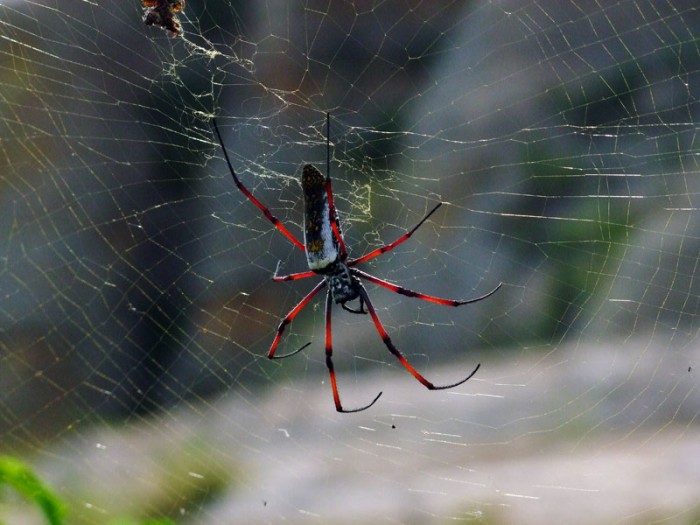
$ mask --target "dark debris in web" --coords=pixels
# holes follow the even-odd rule
[[[143,20],[147,26],[156,26],[168,31],[175,37],[182,34],[182,26],[176,15],[184,9],[185,5],[185,0],[142,0],[143,5],[146,9]]]

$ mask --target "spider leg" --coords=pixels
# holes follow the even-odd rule
[[[294,236],[258,199],[254,197],[250,191],[244,186],[237,176],[231,162],[216,121],[216,119],[212,119],[213,126],[217,137],[222,149],[227,164],[234,181],[239,190],[260,210],[261,210],[267,219],[296,246],[303,251],[305,251],[304,245],[298,240]]]
[[[415,378],[427,388],[430,390],[438,390],[449,389],[461,385],[473,377],[480,367],[480,364],[477,364],[476,368],[465,378],[457,382],[442,386],[437,386],[430,382],[413,368],[408,362],[404,356],[394,345],[378,317],[375,310],[363,285],[359,282],[359,294],[363,297],[377,330],[384,343],[388,349]]]
[[[329,372],[335,405],[337,411],[343,413],[350,413],[363,411],[371,407],[379,398],[383,394],[380,392],[368,405],[354,409],[344,409],[341,404],[332,358],[332,337],[331,322],[332,300],[332,295],[329,289],[326,296],[326,302],[325,311],[326,317],[325,340],[325,344],[326,364]]]
[[[441,298],[425,294],[411,290],[378,278],[358,269],[352,269],[351,273],[359,277],[363,278],[396,293],[446,306],[454,306],[454,307],[477,302],[489,297],[501,288],[502,283],[499,283],[494,289],[483,295],[478,297],[466,300],[457,300]]]
[[[278,273],[281,263],[279,260],[274,274],[272,278],[274,282],[279,282],[302,279],[310,277],[317,275],[315,271],[309,271],[296,273],[285,275],[278,275]]]
[[[299,353],[306,348],[311,345],[311,341],[298,348],[298,349],[286,354],[272,357],[269,359],[276,359],[276,360],[290,357]]]
[[[354,266],[361,263],[376,257],[393,249],[410,238],[417,229],[443,204],[440,202],[413,228],[400,237],[395,241],[389,244],[380,247],[358,258],[348,261],[348,266]]]
[[[340,229],[340,226],[333,200],[333,195],[331,186],[330,167],[330,113],[326,113],[327,120],[326,125],[327,151],[326,182],[325,182],[329,208],[329,219],[333,233],[338,242],[340,251],[340,259],[344,261],[347,256],[347,249],[345,245],[343,236]]]
[[[320,290],[326,285],[326,281],[322,280],[282,319],[277,329],[277,333],[268,353],[268,359],[280,359],[292,356],[299,352],[311,344],[308,343],[292,353],[279,356],[275,356],[276,349],[281,339],[283,333],[286,327]]]
[[[361,296],[359,299],[360,304],[358,309],[353,309],[347,306],[347,303],[341,303],[341,307],[346,311],[350,313],[357,314],[365,314],[369,313],[364,309],[364,301]]]

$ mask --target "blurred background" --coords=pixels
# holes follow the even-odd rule
[[[68,503],[70,523],[139,523],[166,517],[179,524],[260,523],[581,523],[700,523],[700,413],[698,329],[700,225],[697,129],[700,89],[700,12],[691,1],[622,0],[608,3],[491,1],[429,3],[415,0],[256,2],[186,0],[180,37],[145,23],[140,1],[99,4],[84,0],[16,1],[0,4],[0,453],[24,459]],[[445,203],[406,244],[362,266],[374,275],[432,295],[467,299],[504,285],[486,301],[454,309],[411,299],[368,284],[368,291],[392,339],[418,370],[439,385],[459,380],[481,362],[479,374],[455,390],[428,392],[387,351],[368,317],[334,310],[333,335],[340,394],[346,407],[362,406],[383,390],[378,404],[360,414],[336,414],[325,365],[323,299],[318,297],[288,326],[280,353],[312,343],[292,359],[272,362],[265,358],[280,320],[318,280],[273,283],[272,273],[305,271],[305,259],[234,186],[210,123],[216,117],[239,179],[301,239],[301,165],[310,161],[325,171],[326,112],[331,112],[331,166],[335,198],[351,256],[358,256],[401,236],[439,202]],[[0,519],[7,523],[40,524],[42,517],[22,499],[0,491]]]

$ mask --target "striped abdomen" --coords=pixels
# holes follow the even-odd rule
[[[334,235],[330,220],[330,210],[326,186],[326,178],[312,165],[308,164],[303,167],[302,182],[302,188],[304,193],[305,211],[304,238],[308,265],[310,269],[319,273],[323,273],[339,259],[339,244]]]

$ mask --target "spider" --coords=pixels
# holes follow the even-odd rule
[[[332,357],[331,311],[334,302],[350,313],[359,314],[369,314],[385,346],[418,381],[430,390],[450,389],[466,382],[479,370],[479,363],[466,378],[450,384],[439,386],[429,381],[416,370],[394,344],[380,320],[361,279],[368,281],[396,293],[445,306],[455,307],[480,301],[492,295],[501,287],[501,283],[485,295],[465,300],[445,299],[417,292],[386,281],[360,270],[356,266],[392,250],[410,238],[415,232],[443,203],[436,204],[418,224],[394,241],[370,251],[359,258],[349,259],[337,213],[334,205],[330,174],[330,114],[326,114],[327,165],[325,178],[312,164],[303,165],[302,182],[305,206],[304,243],[300,242],[241,182],[235,172],[217,124],[213,118],[213,126],[230,172],[237,187],[293,245],[305,252],[309,270],[285,275],[279,275],[279,262],[272,279],[277,282],[300,280],[317,275],[324,277],[281,321],[267,355],[268,359],[282,359],[299,353],[311,343],[285,355],[276,355],[276,351],[286,327],[317,294],[327,286],[325,306],[325,353],[335,407],[338,412],[347,413],[364,411],[374,405],[382,394],[382,391],[367,405],[352,409],[345,409],[341,404]],[[359,299],[359,307],[355,309],[348,307],[346,303]]]

